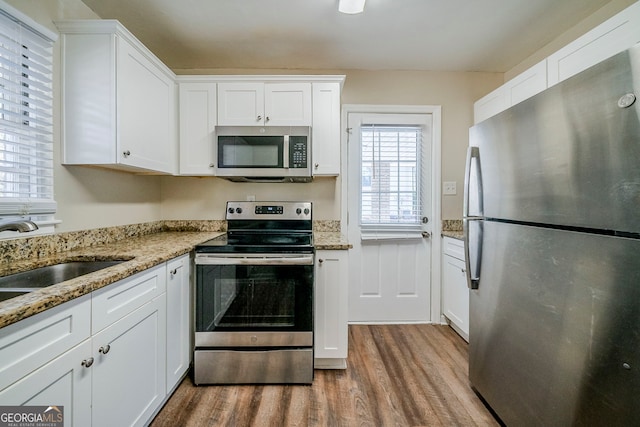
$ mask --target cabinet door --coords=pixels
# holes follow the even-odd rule
[[[0,389],[6,387],[90,337],[91,328],[91,308],[90,295],[85,295],[81,297],[0,329]]]
[[[0,392],[0,405],[58,406],[63,408],[64,426],[91,426],[91,368],[82,366],[81,362],[91,356],[91,341],[87,339],[80,344],[31,373]]]
[[[348,274],[347,251],[321,250],[316,252],[315,297],[314,348],[314,355],[315,359],[331,358],[346,359],[348,347],[348,332],[347,309],[348,285],[347,280]]]
[[[311,112],[312,108],[311,95],[311,83],[271,83],[265,85],[265,92],[264,96],[265,106],[265,124],[269,126],[311,126],[312,121]]]
[[[339,83],[313,83],[312,89],[313,95],[313,103],[312,150],[312,157],[313,167],[312,172],[314,176],[337,176],[340,172],[341,141],[340,122],[340,87]]]
[[[119,37],[117,53],[117,122],[119,141],[117,154],[119,163],[151,170],[172,173],[176,172],[177,146],[175,103],[176,89],[174,81],[163,73],[158,67],[139,51]]]
[[[254,125],[260,125],[264,124],[264,83],[257,83],[248,82],[244,83],[218,83],[218,125],[231,126]]]
[[[507,108],[527,99],[543,91],[547,88],[547,64],[545,59],[512,79],[505,84],[507,101]]]
[[[618,53],[631,47],[636,43],[640,42],[640,1],[632,5],[558,51],[548,57],[548,84],[551,86],[572,76]]]
[[[93,337],[92,342],[92,352],[94,356],[92,394],[93,407],[92,414],[92,426],[134,426],[145,425],[163,401],[166,394],[165,383],[166,351],[166,293],[158,297],[116,322]]]
[[[507,92],[504,86],[500,86],[500,87],[486,95],[474,103],[474,124],[480,123],[486,119],[495,115],[505,110],[509,107],[509,101],[507,96]]]
[[[189,368],[191,356],[191,347],[190,343],[191,329],[190,315],[191,311],[190,261],[189,255],[184,255],[167,263],[167,364],[166,375],[167,379],[166,390],[168,395],[178,383]]]
[[[179,83],[179,115],[180,137],[179,141],[180,147],[180,175],[215,175],[215,148],[214,132],[217,119],[216,83]]]
[[[92,333],[94,334],[145,304],[166,291],[166,263],[157,266],[133,275],[107,287],[96,290],[92,294],[92,313]]]
[[[466,281],[465,265],[464,261],[445,254],[443,257],[443,308],[444,314],[452,323],[455,329],[467,340],[469,331],[469,292]]]

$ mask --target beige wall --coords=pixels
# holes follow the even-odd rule
[[[309,184],[281,184],[277,185],[234,183],[215,178],[166,177],[142,176],[93,168],[60,166],[60,125],[54,132],[55,168],[55,196],[59,206],[58,218],[63,221],[57,231],[67,231],[167,219],[219,219],[223,217],[225,200],[243,199],[252,194],[258,199],[296,200],[303,199],[315,202],[317,219],[340,219],[340,178],[320,178]],[[461,197],[465,152],[468,141],[468,129],[472,122],[472,106],[474,101],[500,84],[504,80],[501,73],[462,73],[395,71],[355,71],[333,70],[322,72],[328,74],[347,74],[341,102],[352,104],[389,104],[442,105],[442,180],[458,182],[458,196],[442,196],[442,218],[461,218],[462,195]],[[45,26],[55,31],[54,21],[59,19],[96,18],[98,17],[79,0],[7,0],[10,4]],[[60,73],[56,71],[54,78],[55,120],[60,121]],[[250,73],[278,73],[289,74],[292,70],[251,70]],[[55,48],[55,71],[59,69],[59,41]],[[220,75],[229,70],[214,70]],[[248,70],[235,70],[239,73],[248,73]],[[204,74],[208,70],[197,70]],[[314,74],[318,71],[305,71]]]
[[[62,166],[60,160],[60,125],[54,125],[54,192],[58,207],[57,219],[63,222],[55,229],[60,232],[153,221],[161,219],[161,182],[159,177],[141,176],[107,170],[74,166]],[[40,24],[56,32],[54,21],[65,19],[94,19],[99,18],[79,0],[7,0],[7,3],[29,16]],[[60,124],[60,41],[54,45],[54,124]]]
[[[637,1],[638,0],[611,0],[611,1],[578,24],[568,29],[558,37],[543,47],[526,59],[505,73],[505,82],[513,78],[550,55],[595,27]]]
[[[468,141],[468,128],[473,124],[473,102],[503,82],[503,75],[499,73],[432,72],[426,71],[391,71],[323,70],[324,74],[346,74],[342,96],[342,104],[427,105],[442,105],[442,181],[457,181],[459,193],[455,196],[442,196],[441,212],[444,219],[461,218],[464,163]],[[224,201],[234,199],[245,200],[247,195],[255,195],[257,200],[290,200],[301,199],[314,201],[316,219],[340,219],[340,180],[333,178],[316,179],[312,184],[261,184],[231,183],[217,178],[179,178],[169,177],[162,180],[162,216],[168,219],[192,219],[199,215],[206,219],[220,219],[224,211]],[[194,70],[193,74],[256,74],[255,70]],[[265,74],[291,74],[291,70],[261,70]],[[318,73],[318,70],[309,70],[305,73]]]

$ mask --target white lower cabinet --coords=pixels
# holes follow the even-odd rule
[[[166,346],[167,350],[166,357],[166,390],[167,394],[171,393],[178,385],[189,368],[191,360],[191,297],[190,274],[190,255],[184,255],[167,263],[167,325]]]
[[[100,332],[92,338],[92,353],[94,361],[92,368],[92,426],[132,426],[145,425],[163,401],[166,394],[165,384],[166,314],[166,294],[162,294]]]
[[[91,404],[92,370],[81,365],[81,361],[91,354],[91,340],[87,339],[81,343],[7,387],[0,392],[0,405],[58,406],[63,409],[64,426],[91,426]]]
[[[348,349],[348,320],[347,316],[348,302],[348,251],[340,250],[318,250],[316,254],[315,281],[314,357],[315,368],[338,369],[345,369]]]
[[[469,335],[469,290],[467,286],[465,264],[463,246],[463,242],[459,240],[446,237],[443,240],[443,266],[442,273],[443,281],[442,285],[443,305],[443,312],[449,323],[464,339],[468,341]]]
[[[64,406],[64,426],[136,426],[148,424],[188,369],[190,354],[189,332],[190,276],[189,255],[185,255],[127,278],[89,294],[0,329],[0,405],[23,405]]]

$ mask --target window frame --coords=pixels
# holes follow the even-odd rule
[[[59,223],[54,217],[57,207],[54,197],[54,158],[53,81],[54,77],[53,46],[57,38],[56,34],[5,2],[0,0],[0,19],[7,32],[1,35],[8,52],[13,52],[13,58],[6,56],[1,59],[7,64],[0,69],[0,80],[11,82],[15,91],[10,95],[10,89],[1,93],[8,93],[6,100],[15,97],[21,98],[22,109],[15,110],[16,102],[12,102],[14,111],[6,117],[19,115],[31,118],[20,121],[5,120],[1,114],[0,120],[2,139],[8,143],[7,147],[15,147],[21,144],[20,138],[26,138],[24,158],[30,159],[24,175],[30,178],[17,185],[30,187],[19,190],[21,195],[17,197],[8,197],[0,196],[0,220],[13,219],[30,219],[37,223],[40,229],[25,236],[54,233],[54,224]],[[12,67],[16,76],[16,70],[22,74],[23,81],[3,77],[10,75]],[[3,232],[0,239],[14,238],[21,234],[15,232]],[[46,162],[44,175],[34,171],[40,169],[41,158]],[[7,151],[9,157],[17,158],[24,151]],[[31,96],[37,91],[47,98],[44,102]],[[3,103],[5,96],[0,96],[1,109],[9,108],[10,101]],[[17,84],[27,89],[15,90]],[[24,56],[25,51],[32,51],[32,55]],[[13,60],[20,54],[20,61]],[[34,74],[39,79],[33,80]],[[35,82],[30,84],[24,82]]]

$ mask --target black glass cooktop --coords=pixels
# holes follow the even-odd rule
[[[231,253],[240,252],[247,252],[288,253],[313,252],[312,233],[300,232],[274,233],[238,232],[231,232],[201,244],[196,247],[196,252],[219,253],[227,252]]]

